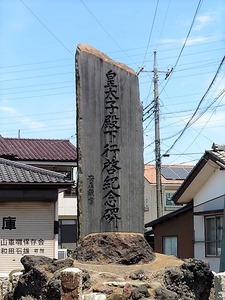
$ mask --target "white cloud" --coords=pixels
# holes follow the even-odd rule
[[[210,36],[198,36],[190,38],[189,37],[186,43],[187,46],[198,44],[206,43],[215,41],[219,41],[225,36],[223,35],[214,35]],[[160,41],[160,43],[165,45],[166,44],[174,44],[183,45],[185,41],[185,38],[176,39],[174,38],[167,38],[169,39],[164,39]]]
[[[224,131],[225,123],[225,112],[218,111],[218,112],[215,111],[214,113],[210,112],[206,113],[199,119],[194,123],[194,126],[200,128],[214,129],[215,131],[215,128],[223,128]]]
[[[14,123],[20,123],[24,125],[30,129],[36,129],[41,128],[45,126],[46,126],[44,122],[36,121],[31,118],[24,116],[20,111],[13,107],[9,106],[0,106],[0,111],[6,113],[7,117],[13,117],[14,119],[13,118],[14,122],[16,117],[17,121]],[[10,120],[6,120],[7,124],[9,121]]]
[[[214,18],[212,14],[210,15],[211,14],[207,14],[203,15],[197,16],[196,21],[196,23],[193,29],[193,30],[198,31],[202,29],[207,26],[214,21]]]

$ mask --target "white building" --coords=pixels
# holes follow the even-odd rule
[[[194,231],[194,257],[200,259],[209,263],[212,270],[216,272],[220,271],[220,259],[225,257],[225,255],[222,251],[223,221],[225,198],[225,146],[219,146],[214,144],[211,150],[206,151],[203,156],[174,196],[173,199],[176,203],[183,204],[190,203],[193,199]]]
[[[177,190],[191,171],[194,165],[161,165],[161,179],[162,199],[163,205],[162,209],[163,211],[163,215],[165,215],[181,207],[181,206],[174,203],[171,199]],[[156,186],[156,172],[155,165],[147,164],[146,163],[144,171],[144,193],[145,201],[144,205],[145,209],[144,218],[144,224],[157,219],[157,209]]]

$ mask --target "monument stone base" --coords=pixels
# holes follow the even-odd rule
[[[124,265],[143,264],[148,263],[155,259],[155,254],[150,246],[145,239],[143,235],[139,233],[117,232],[105,232],[101,233],[93,233],[88,235],[79,242],[74,257],[77,261],[96,264],[120,264]]]

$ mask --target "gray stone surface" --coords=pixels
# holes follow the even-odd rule
[[[78,194],[79,236],[83,237],[90,233],[96,232],[115,231],[138,232],[143,234],[144,194],[143,136],[142,123],[142,107],[139,100],[139,92],[138,79],[134,71],[126,66],[112,60],[104,54],[89,46],[83,45],[78,45],[76,55],[76,82],[77,104],[77,127],[78,149]]]

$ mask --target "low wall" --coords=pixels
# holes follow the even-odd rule
[[[61,271],[61,279],[62,291],[63,291],[61,300],[72,299],[82,299],[82,271],[77,268],[68,268]],[[14,288],[17,283],[19,276],[23,274],[22,272],[14,271],[9,274],[0,273],[0,300],[4,300],[4,295],[9,292]],[[214,277],[214,287],[215,291],[214,300],[221,300],[225,299],[225,272],[221,273],[214,273],[213,271]],[[83,295],[83,299],[89,300],[89,298],[93,300],[105,300],[107,295],[96,293],[92,293],[84,296]]]

